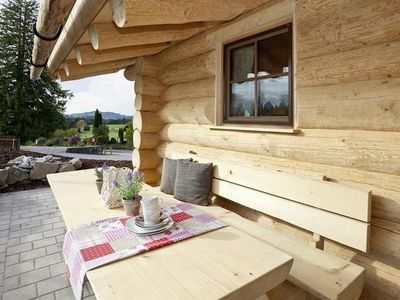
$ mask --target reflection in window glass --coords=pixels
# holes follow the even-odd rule
[[[235,83],[231,85],[230,110],[230,116],[236,117],[238,116],[245,117],[249,117],[254,116],[254,99],[255,95],[254,85],[254,81],[247,81],[249,82]]]
[[[259,116],[289,116],[289,89],[288,76],[282,76],[280,77],[264,79],[258,81],[258,112]]]
[[[254,77],[254,45],[249,45],[242,47],[238,48],[231,51],[231,80],[235,81],[238,80]]]
[[[281,73],[288,72],[289,61],[288,61],[290,45],[290,40],[289,33],[286,33],[262,40],[258,42],[258,76],[262,76]]]

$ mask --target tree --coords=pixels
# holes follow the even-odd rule
[[[118,131],[118,135],[119,143],[122,144],[124,143],[124,130],[123,128],[119,128]]]
[[[128,145],[133,145],[133,123],[131,120],[130,123],[129,121],[125,127],[126,130],[125,137]]]
[[[49,74],[45,69],[40,80],[30,81],[30,62],[33,44],[32,28],[38,11],[38,3],[34,0],[9,0],[0,6],[0,121],[0,132],[20,137],[24,141],[42,136],[48,137],[53,133],[55,128],[62,128],[64,120],[63,114],[66,102],[72,95],[69,91],[63,90],[59,84],[51,79]]]
[[[97,108],[94,115],[93,129],[92,127],[93,136],[94,134],[96,137],[95,131],[100,127],[98,126],[102,125],[102,115]]]
[[[86,124],[85,120],[81,119],[80,120],[76,122],[76,127],[82,131],[83,131],[86,125]]]

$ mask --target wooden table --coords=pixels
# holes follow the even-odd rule
[[[246,234],[232,226],[228,226],[178,243],[139,255],[89,271],[87,276],[98,299],[237,299],[253,299],[265,293],[285,280],[291,267],[293,260],[290,256]],[[108,209],[104,207],[96,190],[94,171],[89,170],[48,175],[51,187],[59,205],[67,228],[109,216],[119,216],[124,215],[123,209]],[[210,215],[217,217],[229,212],[219,206],[197,207]],[[142,194],[160,194],[159,190],[146,185]],[[179,202],[172,197],[162,194],[165,206]]]

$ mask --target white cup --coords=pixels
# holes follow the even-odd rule
[[[146,196],[142,197],[141,203],[144,222],[146,224],[155,224],[159,222],[160,216],[161,205],[163,201],[162,199],[158,198],[158,196],[154,195],[152,196]]]

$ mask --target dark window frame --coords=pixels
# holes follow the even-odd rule
[[[270,125],[293,126],[293,47],[292,22],[284,25],[235,41],[223,46],[223,80],[224,84],[223,101],[223,123],[230,124],[249,124]],[[287,74],[289,87],[288,88],[289,95],[288,116],[257,116],[258,112],[258,80],[269,78],[275,78]],[[288,72],[284,72],[260,76],[257,76],[258,70],[258,42],[270,37],[276,36],[281,34],[288,31],[290,40],[289,43]],[[255,116],[249,117],[235,117],[229,116],[230,104],[230,94],[231,83],[240,82],[245,82],[247,81],[253,81],[255,88],[254,100],[255,108]],[[251,78],[240,80],[230,80],[231,65],[230,63],[231,59],[230,54],[232,50],[245,46],[253,43],[255,51],[255,76]]]

